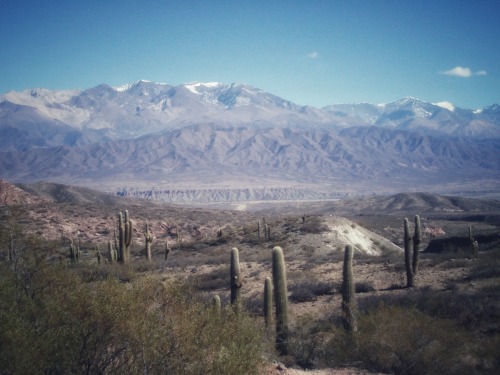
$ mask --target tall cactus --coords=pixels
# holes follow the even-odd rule
[[[352,245],[348,244],[345,247],[343,270],[342,297],[343,327],[347,332],[357,332],[357,324],[355,316],[355,293],[352,267],[353,249]]]
[[[276,310],[276,348],[281,355],[288,355],[288,335],[289,331],[288,318],[288,308],[287,285],[285,262],[282,248],[278,246],[273,248],[272,255],[272,268],[274,291]]]
[[[240,294],[242,283],[240,271],[239,258],[239,253],[237,248],[232,248],[231,252],[230,275],[231,302],[231,304],[237,311],[241,302],[240,298]]]
[[[8,262],[11,263],[14,261],[15,255],[14,256],[15,252],[14,239],[13,234],[10,234],[10,240],[8,252]]]
[[[116,262],[117,260],[117,252],[116,248],[113,248],[111,241],[108,241],[108,259],[111,264]]]
[[[270,277],[266,277],[264,285],[264,312],[265,328],[269,328],[272,322],[272,311],[273,307],[272,300],[272,282]]]
[[[421,228],[420,219],[419,215],[415,215],[415,224],[413,240],[413,250],[412,271],[414,275],[416,275],[418,270],[419,257],[421,240]]]
[[[73,242],[70,238],[70,246],[69,248],[70,252],[70,256],[71,262],[76,262],[78,260],[77,249],[73,243]]]
[[[166,241],[165,249],[164,258],[166,262],[168,259],[168,257],[170,253],[171,249],[169,248],[168,241]]]
[[[409,223],[407,217],[404,220],[404,247],[405,261],[407,281],[407,287],[409,288],[414,287],[414,275],[412,263],[412,254],[411,256],[412,239],[410,235]]]
[[[96,245],[96,256],[98,265],[102,264],[101,263],[101,254],[99,249],[99,245]]]
[[[478,242],[474,239],[473,235],[472,226],[469,226],[469,235],[470,247],[472,256],[477,256],[478,254],[479,249]]]
[[[124,219],[121,212],[119,213],[118,218],[118,224],[119,228],[118,233],[118,261],[121,263],[126,263],[129,261],[130,251],[130,246],[132,241],[133,225],[132,219],[130,221],[128,210],[125,210]]]
[[[214,295],[212,298],[212,306],[214,310],[217,314],[220,314],[221,310],[221,300],[219,296],[220,295]]]
[[[151,232],[150,232],[148,223],[146,223],[146,229],[144,234],[145,240],[145,251],[146,257],[148,261],[151,261],[152,257],[151,246],[154,240],[154,238]]]

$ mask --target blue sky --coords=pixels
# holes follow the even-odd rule
[[[257,87],[299,104],[321,107],[333,103],[356,102],[384,103],[410,95],[430,102],[449,101],[463,108],[478,108],[500,102],[500,0],[420,0],[281,1],[265,0],[226,1],[81,0],[0,0],[0,93],[38,87],[57,89],[89,88],[104,83],[119,85],[143,79],[175,85],[195,81],[241,82]]]

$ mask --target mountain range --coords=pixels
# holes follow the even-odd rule
[[[299,105],[246,84],[194,83],[176,86],[139,81],[119,88],[103,84],[87,90],[56,91],[37,89],[6,93],[0,97],[0,177],[15,182],[31,182],[42,180],[91,186],[115,192],[161,196],[163,191],[173,201],[171,186],[180,191],[202,192],[201,196],[209,196],[222,188],[240,192],[238,196],[271,199],[252,190],[272,187],[277,195],[286,198],[333,197],[340,192],[372,192],[384,190],[433,190],[439,192],[482,189],[496,191],[500,178],[500,105],[475,110],[458,108],[447,102],[430,103],[407,97],[388,104],[336,104],[321,108]]]

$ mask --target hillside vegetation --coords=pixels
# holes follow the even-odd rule
[[[347,217],[338,216],[335,208],[302,205],[251,213],[160,205],[118,197],[106,197],[84,189],[39,185],[22,191],[23,201],[3,202],[0,208],[0,374],[43,373],[85,373],[261,374],[296,373],[302,368],[339,374],[347,367],[352,373],[441,374],[497,374],[500,367],[500,241],[479,242],[477,254],[470,246],[438,254],[421,251],[413,288],[408,288],[403,239],[403,217],[409,217],[412,234],[414,210],[424,207],[420,201],[459,205],[461,212],[422,210],[421,250],[433,239],[459,234],[466,241],[499,231],[497,221],[488,219],[496,215],[483,202],[421,195],[397,196],[370,203],[373,207],[385,207],[382,212],[348,210],[346,201],[341,206]],[[275,323],[266,326],[264,316],[264,284],[267,277],[273,279],[273,254],[277,246],[283,249],[287,288],[286,295],[288,328],[286,351],[281,344],[275,349]],[[115,250],[114,229],[120,238],[117,214],[127,209],[133,223],[128,261],[110,262],[107,242]],[[353,247],[352,282],[354,301],[350,304],[356,329],[346,330],[343,303],[345,272],[344,250],[347,244]],[[235,282],[231,264],[237,247],[239,271]],[[267,322],[282,319],[274,309]],[[146,244],[150,243],[151,259],[147,260]],[[79,248],[78,256],[73,256],[70,247]]]

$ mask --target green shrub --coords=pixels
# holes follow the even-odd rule
[[[398,374],[474,374],[474,366],[468,354],[471,346],[470,337],[463,331],[457,330],[452,321],[433,318],[414,309],[380,304],[375,310],[359,315],[358,320],[358,334],[354,336],[346,334],[341,328],[336,328],[331,333],[331,337],[321,354],[321,362],[331,366],[358,366],[373,371]]]
[[[235,314],[229,309],[222,309],[220,315],[199,301],[193,290],[179,283],[162,284],[158,277],[139,275],[125,283],[115,276],[115,267],[104,277],[100,273],[97,277],[85,272],[85,280],[80,276],[81,270],[61,264],[49,264],[26,250],[16,269],[5,262],[0,263],[0,355],[0,372],[8,374],[106,373],[111,374],[131,373],[218,374],[258,374],[263,358],[262,330],[253,319],[243,312]]]

